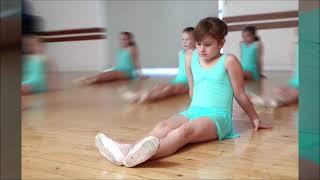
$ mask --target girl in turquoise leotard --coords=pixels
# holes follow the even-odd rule
[[[158,84],[150,89],[144,90],[134,93],[128,92],[124,93],[122,97],[129,100],[132,103],[142,103],[154,101],[174,96],[181,94],[185,94],[188,93],[188,79],[187,77],[185,63],[191,59],[192,53],[195,48],[195,43],[193,35],[194,27],[188,27],[183,30],[182,35],[182,41],[183,49],[179,53],[179,64],[178,73],[175,78],[167,83]]]
[[[260,80],[262,68],[262,61],[261,63],[262,57],[262,45],[260,39],[257,35],[256,32],[256,28],[253,26],[248,26],[243,29],[242,34],[243,42],[240,43],[241,55],[241,64],[244,72],[244,76],[245,80]]]
[[[253,103],[258,106],[263,106],[273,108],[281,107],[298,103],[299,91],[299,84],[298,63],[298,46],[296,49],[296,61],[294,73],[290,79],[288,80],[287,85],[281,86],[283,87],[278,87],[273,90],[273,95],[270,97],[261,97],[254,94],[252,94],[250,98]]]
[[[108,82],[116,80],[126,80],[133,79],[139,77],[141,78],[141,67],[139,59],[138,50],[138,49],[134,40],[133,34],[129,32],[121,32],[120,35],[120,43],[121,47],[118,51],[116,57],[116,66],[107,71],[102,72],[92,76],[86,77],[82,77],[75,80],[74,81],[75,83],[84,84],[92,84],[99,83]]]
[[[234,55],[220,54],[220,51],[224,44],[227,31],[227,26],[220,18],[209,17],[200,21],[195,29],[195,39],[197,43],[197,50],[193,53],[191,61],[186,62],[188,81],[190,89],[191,104],[186,110],[169,118],[169,119],[162,121],[144,138],[130,145],[121,144],[109,138],[103,134],[96,135],[96,145],[101,154],[113,163],[117,165],[124,165],[128,167],[133,167],[149,159],[154,159],[169,156],[173,154],[183,146],[190,143],[195,143],[239,137],[239,135],[234,129],[232,122],[232,105],[234,96],[238,103],[247,113],[255,130],[267,127],[260,124],[260,120],[244,90],[244,85],[243,72],[239,61]]]
[[[46,64],[45,58],[46,57],[42,55],[42,48],[40,40],[34,36],[30,36],[23,37],[23,49],[24,53],[22,59],[23,59],[22,66],[22,80],[21,91],[23,95],[29,94],[31,93],[42,92],[47,90]]]

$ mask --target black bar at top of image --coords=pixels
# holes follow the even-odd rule
[[[21,81],[21,0],[0,0],[0,75],[0,150],[1,148],[0,157],[0,179],[2,180],[21,179],[21,107],[20,103],[21,95],[20,91]]]

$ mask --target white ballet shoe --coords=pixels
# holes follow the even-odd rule
[[[250,96],[250,99],[252,103],[256,106],[266,106],[266,104],[262,98],[256,95],[252,94],[248,95]]]
[[[130,101],[130,102],[137,98],[137,97],[136,93],[128,91],[126,93],[125,91],[122,95],[121,93],[121,97],[125,100]]]
[[[98,150],[102,155],[114,164],[119,166],[123,165],[123,162],[126,156],[130,150],[130,146],[126,144],[120,144],[114,141],[103,134],[99,133],[101,134],[97,134],[95,138],[95,143]]]
[[[73,84],[80,85],[84,84],[84,83],[86,79],[85,77],[79,77],[81,78],[73,79],[72,82]]]
[[[150,91],[146,91],[141,94],[143,95],[141,95],[139,100],[138,101],[139,104],[145,103],[146,102],[148,98],[150,93],[148,92]]]
[[[130,151],[126,157],[123,163],[126,167],[133,167],[144,162],[149,159],[154,155],[155,155],[159,148],[160,142],[159,138],[152,136],[148,136],[135,145]]]
[[[271,99],[269,100],[268,100],[266,104],[268,106],[266,107],[276,108],[281,106],[281,101],[279,100]]]
[[[72,83],[78,85],[89,85],[95,82],[96,80],[96,78],[81,77],[73,80],[72,79]]]

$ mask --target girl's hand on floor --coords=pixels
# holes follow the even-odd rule
[[[254,128],[255,131],[257,131],[261,129],[271,129],[272,127],[273,126],[261,124],[261,121],[258,119],[256,119],[252,121]]]

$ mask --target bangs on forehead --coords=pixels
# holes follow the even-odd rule
[[[214,42],[218,40],[216,39],[211,36],[209,35],[211,34],[205,34],[201,37],[198,38],[200,39],[196,40],[197,43],[210,42]]]
[[[199,42],[204,41],[202,40],[206,37],[208,37],[209,33],[204,31],[195,31],[194,36],[196,42]]]

